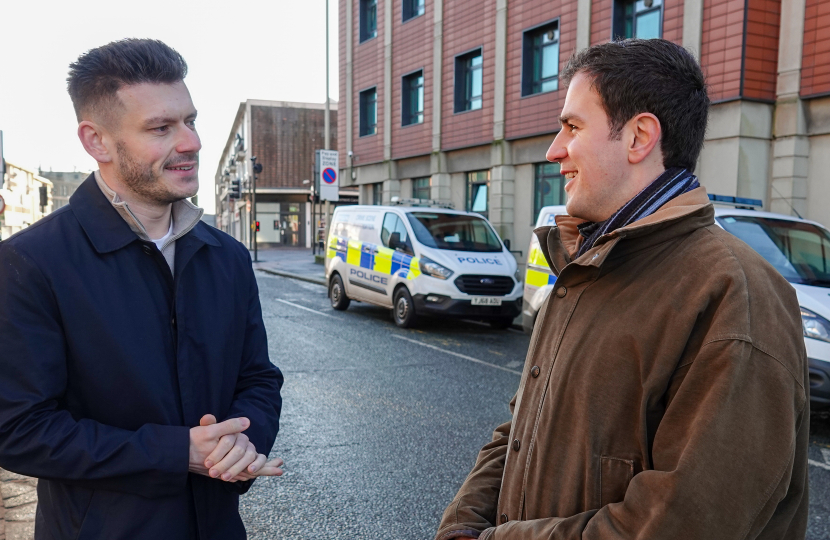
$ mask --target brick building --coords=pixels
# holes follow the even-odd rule
[[[566,91],[557,78],[572,52],[616,37],[662,37],[683,45],[698,57],[708,80],[712,102],[707,140],[696,171],[708,192],[762,199],[767,210],[806,217],[830,225],[830,2],[819,0],[541,0],[340,0],[340,98],[338,139],[344,180],[359,186],[361,203],[387,203],[393,196],[430,198],[453,203],[456,208],[482,211],[516,250],[525,250],[540,206],[565,202],[559,167],[545,162],[544,154],[559,128],[558,119]]]
[[[325,104],[294,103],[275,101],[249,100],[240,105],[215,174],[216,198],[216,226],[250,247],[252,157],[256,156],[264,170],[257,175],[256,192],[257,219],[260,223],[260,231],[257,235],[257,245],[282,246],[311,246],[311,196],[315,150],[324,148]],[[333,102],[330,106],[331,148],[337,148],[337,105]],[[242,197],[236,200],[229,197],[231,181],[241,181]],[[356,194],[350,198],[348,190],[342,194],[344,202],[357,202]]]

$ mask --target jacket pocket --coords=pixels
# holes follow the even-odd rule
[[[600,481],[600,508],[609,504],[619,502],[624,499],[626,491],[630,482],[633,477],[634,467],[634,461],[605,456],[601,456]]]

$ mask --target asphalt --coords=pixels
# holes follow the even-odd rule
[[[240,508],[251,540],[300,539],[316,537],[366,539],[388,538],[431,539],[441,515],[475,461],[476,454],[498,424],[509,418],[507,404],[516,391],[529,340],[518,330],[493,331],[489,326],[469,321],[423,320],[415,330],[402,330],[394,325],[389,310],[355,302],[344,313],[331,310],[324,287],[312,282],[285,278],[272,272],[319,280],[323,270],[304,250],[285,250],[261,256],[257,272],[271,358],[285,373],[283,424],[272,454],[286,460],[285,476],[258,480],[248,495],[241,498]],[[810,480],[810,511],[807,540],[830,539],[830,411],[811,413]]]
[[[241,509],[251,540],[327,538],[372,539],[386,538],[431,539],[443,512],[474,463],[478,451],[490,438],[495,427],[509,418],[508,403],[517,389],[528,337],[514,330],[493,331],[489,326],[461,321],[427,321],[414,331],[396,328],[388,310],[354,302],[346,312],[335,312],[329,306],[325,288],[313,284],[257,272],[271,358],[285,373],[281,430],[272,454],[286,460],[286,474],[280,478],[260,479],[241,501]]]

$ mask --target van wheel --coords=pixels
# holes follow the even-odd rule
[[[409,328],[413,327],[417,319],[414,306],[414,303],[410,294],[405,286],[400,286],[395,292],[393,299],[393,316],[396,326],[403,328]]]
[[[344,286],[341,278],[339,274],[335,274],[330,280],[329,289],[329,296],[332,308],[336,310],[343,311],[349,307],[351,300],[346,296]]]
[[[497,329],[505,330],[511,327],[514,319],[510,317],[503,317],[496,319],[490,320],[489,323],[492,328]]]

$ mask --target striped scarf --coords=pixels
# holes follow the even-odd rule
[[[631,224],[652,214],[669,201],[678,196],[699,187],[698,178],[684,168],[678,167],[673,167],[668,169],[627,203],[608,219],[600,223],[587,222],[578,226],[580,233],[585,239],[573,260],[581,256],[593,247],[596,241],[604,235]]]

